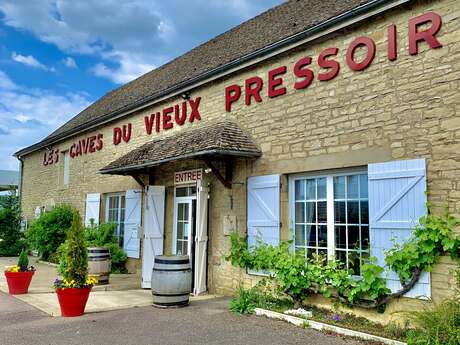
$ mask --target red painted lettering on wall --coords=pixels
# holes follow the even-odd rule
[[[153,113],[150,115],[144,117],[144,123],[146,132],[148,135],[152,135],[153,126],[155,126],[156,133],[160,132],[160,129],[167,130],[172,128],[176,125],[182,126],[185,122],[188,116],[189,122],[193,122],[196,120],[201,120],[201,115],[199,109],[201,98],[200,96],[195,99],[191,99],[187,101],[182,102],[182,104],[177,104],[173,106],[165,108],[160,112]],[[191,108],[189,113],[188,108]],[[172,114],[174,113],[174,119]]]
[[[195,99],[197,100],[189,100],[189,103],[191,107],[191,113],[189,118],[189,122],[194,122],[195,119],[200,120],[201,120],[201,117],[199,111],[199,106],[201,101],[201,97],[199,97]]]
[[[430,12],[423,15],[418,16],[409,20],[409,52],[412,56],[418,54],[418,42],[424,41],[433,49],[442,47],[442,44],[437,40],[435,36],[439,31],[441,27],[442,23],[441,17],[437,14],[433,12]],[[431,26],[427,29],[423,31],[418,31],[418,27],[422,25],[427,23],[431,23]]]
[[[163,129],[165,130],[173,128],[173,124],[171,121],[171,117],[170,113],[174,112],[173,111],[173,107],[170,107],[163,109]]]
[[[184,101],[182,104],[182,112],[180,112],[180,109],[178,104],[177,103],[174,107],[175,113],[175,121],[178,125],[182,126],[184,124],[187,117],[187,109],[186,104]]]
[[[229,112],[231,111],[231,104],[235,102],[240,99],[241,93],[241,87],[238,85],[231,85],[225,88],[225,95],[226,111]]]
[[[319,54],[318,59],[318,65],[322,68],[328,70],[328,72],[318,73],[318,81],[326,81],[331,80],[337,76],[340,70],[340,64],[336,61],[329,58],[337,55],[339,50],[338,48],[326,48]]]
[[[58,163],[59,161],[59,149],[52,149],[44,152],[43,163],[44,166],[46,166]]]
[[[261,102],[262,100],[260,93],[262,89],[263,85],[263,80],[259,77],[255,76],[255,77],[248,78],[245,83],[245,101],[246,105],[250,105],[251,104],[251,100],[253,97],[256,102]]]
[[[115,127],[113,130],[113,144],[116,145],[120,144],[122,140],[126,143],[130,141],[132,130],[132,124],[130,123],[126,125],[124,125],[121,127]]]
[[[355,71],[361,71],[367,68],[372,62],[375,57],[376,49],[375,42],[371,38],[365,37],[358,37],[350,44],[347,50],[346,55],[346,61],[349,68]],[[365,58],[360,62],[356,62],[354,56],[356,49],[361,46],[365,46],[367,50]]]
[[[314,74],[312,70],[308,68],[303,68],[306,66],[310,65],[313,59],[309,56],[305,56],[307,57],[302,58],[299,60],[297,62],[294,66],[294,73],[297,78],[304,78],[299,81],[295,81],[294,88],[297,90],[301,89],[306,88],[311,84],[314,78]]]
[[[348,67],[353,71],[362,71],[371,66],[376,56],[376,45],[371,37],[358,37],[349,44],[345,53],[341,53],[337,47],[330,47],[325,49],[318,55],[316,64],[318,69],[317,80],[322,81],[330,81],[339,75],[341,65],[339,61],[344,59]],[[436,36],[440,31],[442,24],[441,17],[433,11],[408,20],[408,28],[409,54],[414,55],[418,54],[418,45],[425,41],[432,50],[443,46]],[[230,113],[233,107],[240,101],[242,93],[244,87],[244,104],[248,106],[253,105],[252,101],[263,102],[263,95],[264,80],[259,76],[252,76],[245,80],[244,85],[233,84],[225,88],[225,110]],[[294,64],[292,72],[296,78],[292,88],[296,90],[304,89],[310,86],[314,79],[315,75],[312,68],[308,67],[312,64],[313,58],[305,55]],[[266,97],[271,98],[286,94],[287,90],[282,77],[287,71],[286,66],[281,66],[268,72],[266,78],[268,84]],[[397,60],[397,26],[393,24],[387,28],[388,41],[386,54],[389,61]],[[355,54],[358,48],[365,49],[365,57],[359,61]],[[428,29],[420,30],[421,25],[428,25]]]
[[[286,89],[283,85],[283,80],[280,76],[284,75],[285,74],[287,69],[285,65],[280,67],[276,68],[268,72],[268,97],[270,98],[274,98],[278,96],[286,94],[287,90]]]
[[[387,52],[388,60],[393,61],[397,59],[397,35],[396,24],[395,26],[394,24],[389,26],[387,30],[388,36],[388,45]]]
[[[99,151],[103,148],[103,136],[100,132],[99,134],[87,137],[79,140],[71,145],[69,152],[70,157],[73,158],[80,156],[84,154],[93,153]]]

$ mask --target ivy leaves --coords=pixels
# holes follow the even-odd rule
[[[407,241],[401,245],[396,244],[393,248],[386,253],[385,260],[388,266],[397,273],[401,281],[405,282],[410,279],[414,271],[417,269],[421,271],[430,271],[441,255],[448,253],[454,259],[460,257],[460,236],[455,234],[455,228],[459,226],[460,222],[446,210],[441,216],[431,214],[421,217],[413,232],[413,236]]]
[[[448,253],[454,258],[460,258],[460,236],[455,233],[455,228],[459,226],[460,222],[446,211],[443,215],[438,216],[430,214],[421,218],[413,231],[413,236],[403,244],[397,244],[386,253],[385,261],[389,268],[397,273],[404,288],[400,291],[393,293],[386,286],[386,281],[382,276],[384,268],[376,264],[376,258],[370,258],[361,265],[361,277],[353,276],[351,271],[343,267],[342,263],[335,260],[328,260],[324,257],[306,258],[302,254],[290,252],[290,242],[283,242],[277,248],[258,241],[257,246],[248,248],[246,239],[234,233],[231,237],[231,247],[230,254],[225,258],[235,266],[252,269],[270,271],[273,275],[284,292],[300,303],[312,293],[321,293],[324,297],[337,299],[342,303],[370,308],[378,308],[382,310],[389,299],[403,295],[417,281],[421,271],[430,271],[441,255]]]

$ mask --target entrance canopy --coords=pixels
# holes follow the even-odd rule
[[[145,169],[169,162],[184,159],[202,159],[207,163],[212,158],[244,157],[255,158],[261,156],[261,151],[249,136],[240,128],[236,122],[228,120],[220,120],[222,121],[210,122],[190,129],[184,130],[170,136],[149,142],[135,149],[112,162],[99,171],[103,174],[130,175],[138,173]]]

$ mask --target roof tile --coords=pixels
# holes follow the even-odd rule
[[[160,163],[192,157],[199,157],[213,155],[225,155],[251,157],[260,157],[261,151],[248,135],[240,128],[236,122],[228,120],[222,120],[204,124],[199,127],[194,127],[180,131],[176,134],[149,142],[115,160],[100,170],[103,173],[109,173],[124,172],[138,170],[144,167],[159,165]]]

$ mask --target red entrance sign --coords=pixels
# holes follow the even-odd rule
[[[202,179],[202,169],[195,169],[197,170],[192,170],[179,172],[175,172],[174,177],[174,184],[183,184],[196,182]]]

